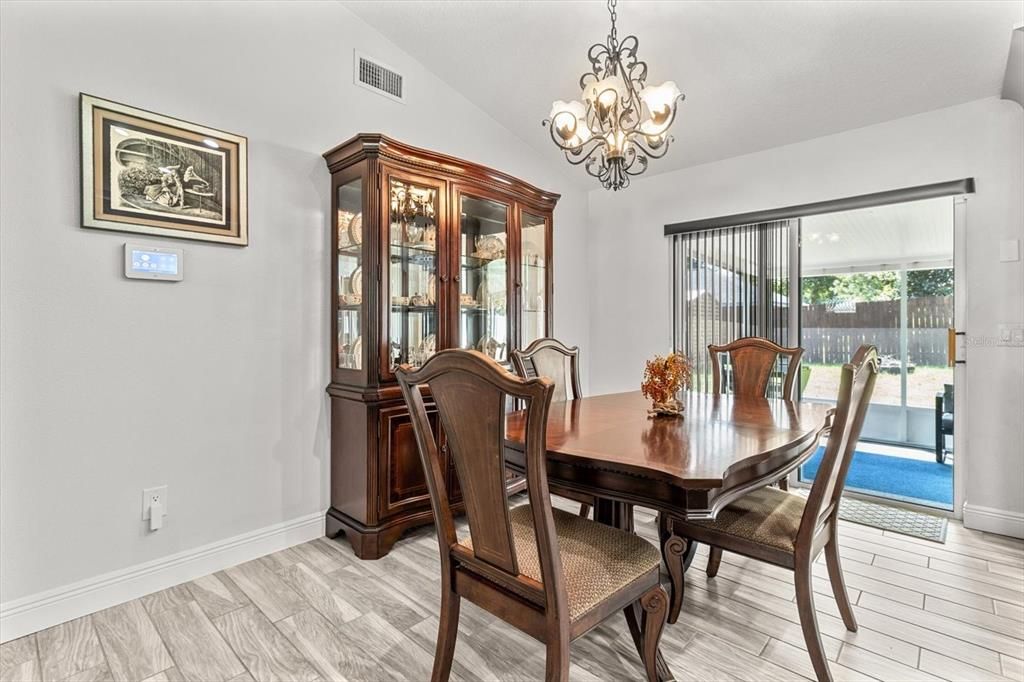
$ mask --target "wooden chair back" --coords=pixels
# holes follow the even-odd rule
[[[733,394],[766,397],[772,374],[780,356],[788,359],[787,368],[782,387],[782,398],[789,400],[793,398],[793,390],[803,352],[801,347],[786,348],[761,337],[744,337],[723,345],[710,344],[708,348],[713,374],[713,393],[718,394],[723,393],[723,382],[719,356],[723,353],[729,353],[732,372],[732,390]]]
[[[828,518],[837,512],[846,477],[864,421],[879,370],[879,359],[877,349],[872,345],[862,345],[849,363],[842,365],[837,405],[830,428],[827,445],[810,491],[797,537],[797,545],[809,547],[817,531]]]
[[[553,400],[570,400],[582,397],[578,365],[579,350],[577,346],[569,347],[554,338],[541,338],[534,341],[523,350],[513,350],[511,354],[512,361],[518,374],[523,378],[548,377],[554,384]]]
[[[420,456],[424,467],[437,529],[444,575],[452,575],[453,562],[469,565],[475,572],[518,592],[540,597],[548,609],[568,620],[567,602],[547,482],[546,465],[546,425],[553,388],[552,381],[542,377],[527,379],[517,378],[491,358],[477,351],[451,349],[436,353],[419,370],[403,364],[396,373],[403,395],[409,407]],[[509,516],[506,491],[505,456],[505,408],[508,398],[520,400],[526,409],[525,442],[528,487],[543,582],[542,586],[520,574]],[[421,388],[429,388],[457,472],[468,519],[473,550],[458,543],[444,470]]]

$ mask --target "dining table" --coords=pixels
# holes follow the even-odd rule
[[[633,506],[642,506],[671,518],[695,520],[712,519],[729,503],[747,493],[778,481],[810,458],[828,427],[834,408],[827,403],[688,391],[678,395],[683,408],[680,416],[651,415],[650,402],[638,391],[584,397],[550,404],[546,431],[547,473],[550,484],[595,497],[594,520],[633,532]],[[505,426],[505,464],[515,472],[525,473],[524,429],[525,414],[522,410],[508,413]],[[673,581],[678,580],[694,556],[697,544],[671,535],[671,524],[662,524],[662,546]],[[640,645],[639,611],[626,615],[635,644]],[[670,670],[659,653],[659,680],[673,680]]]

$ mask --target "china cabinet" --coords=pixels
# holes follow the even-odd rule
[[[360,134],[324,154],[332,179],[332,375],[327,391],[331,402],[331,506],[325,518],[329,537],[344,531],[359,558],[381,558],[406,529],[433,521],[429,497],[409,415],[394,377],[395,368],[404,363],[418,366],[441,348],[473,348],[507,364],[510,352],[552,332],[552,212],[559,197],[498,171],[438,153],[412,147],[379,134]],[[448,460],[444,433],[430,409],[441,454]],[[446,462],[446,477],[453,490],[459,491],[453,463]],[[509,475],[509,487],[522,486],[522,480]]]

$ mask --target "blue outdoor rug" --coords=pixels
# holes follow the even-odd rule
[[[953,472],[952,465],[858,451],[854,455],[846,480],[846,488],[859,492],[878,493],[904,501],[929,503],[951,508],[953,501]],[[802,467],[801,480],[811,480],[815,476],[824,453],[824,447],[819,447],[817,451]]]

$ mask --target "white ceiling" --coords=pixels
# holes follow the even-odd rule
[[[1024,3],[1019,0],[860,1],[778,2],[765,1],[687,2],[624,0],[618,6],[619,35],[637,34],[640,58],[648,63],[651,83],[674,79],[687,96],[674,127],[676,145],[665,159],[652,162],[648,174],[701,164],[1000,94],[1013,26],[1024,20]],[[343,0],[344,4],[517,135],[556,162],[560,157],[540,124],[553,100],[579,98],[578,79],[587,67],[586,52],[592,43],[603,41],[609,29],[604,1],[570,2]],[[597,184],[580,169],[572,169],[588,187]],[[388,54],[373,55],[386,62]]]
[[[816,274],[820,271],[839,272],[851,268],[893,269],[899,263],[907,263],[911,269],[953,260],[953,197],[938,198],[806,217],[801,220],[801,265],[805,273]]]

